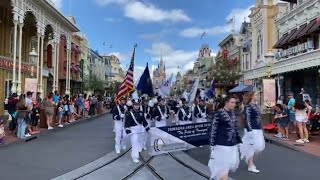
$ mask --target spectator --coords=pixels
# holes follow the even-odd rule
[[[76,100],[75,106],[76,104],[77,107],[77,111],[78,109],[77,113],[79,116],[83,116],[84,102],[84,100],[82,94],[79,94],[77,99]]]
[[[13,132],[11,133],[15,134],[15,132],[17,125],[17,120],[16,116],[17,108],[18,98],[17,93],[14,93],[9,97],[8,102],[7,108],[8,112],[12,118],[11,122],[9,124],[9,129]]]
[[[42,102],[41,93],[39,92],[37,92],[37,95],[36,100],[38,104],[41,104]]]
[[[0,145],[3,145],[4,143],[5,134],[4,121],[0,120]]]
[[[63,104],[62,99],[60,99],[57,105],[57,113],[58,123],[59,123],[58,127],[62,128],[63,126],[62,120],[63,118],[63,112],[64,114],[63,109]]]
[[[31,114],[30,117],[31,121],[30,123],[32,127],[30,128],[32,128],[30,132],[30,134],[32,134],[39,133],[38,128],[37,129],[40,117],[40,110],[39,105],[36,101],[35,103],[34,101],[33,106],[31,110]]]
[[[17,105],[17,120],[18,118],[17,125],[18,123],[17,137],[21,139],[31,136],[28,134],[26,134],[27,125],[26,118],[28,115],[28,110],[26,102],[26,99],[24,94],[21,94],[19,97],[19,99]]]
[[[296,122],[299,132],[300,139],[296,140],[297,143],[307,143],[309,142],[308,137],[308,131],[306,125],[307,121],[308,121],[307,117],[306,108],[307,107],[305,102],[303,100],[303,95],[301,94],[300,93],[297,97],[293,106],[293,110],[295,111],[295,116]]]
[[[66,124],[68,124],[71,122],[69,121],[70,115],[70,109],[69,105],[70,105],[69,97],[67,94],[64,98],[63,103],[63,110],[64,122],[65,120]]]
[[[55,110],[54,112],[55,106],[55,102],[53,100],[53,93],[50,93],[49,95],[44,102],[45,113],[47,122],[48,130],[49,130],[53,129],[52,125],[53,121],[53,117]]]
[[[56,103],[58,103],[60,98],[59,97],[58,91],[56,89],[54,92],[53,101]]]
[[[290,134],[291,132],[292,134],[296,133],[296,128],[295,113],[293,109],[293,106],[295,102],[295,99],[293,98],[293,94],[291,91],[288,95],[288,102],[287,107],[289,111],[289,130],[291,130]]]
[[[90,104],[90,100],[86,98],[88,97],[87,96],[85,93],[84,99],[85,97],[84,108],[84,115],[85,117],[89,117]]]

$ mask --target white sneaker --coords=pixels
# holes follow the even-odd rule
[[[26,136],[24,137],[30,137],[32,136],[28,133],[24,135]]]
[[[140,161],[137,159],[133,159],[134,164],[135,163],[139,163]]]
[[[122,149],[125,150],[126,150],[126,146],[122,146]]]
[[[49,125],[48,130],[52,130],[54,128],[50,126]]]
[[[62,128],[65,127],[61,124],[59,124],[58,127]]]
[[[147,147],[143,147],[143,150],[146,151],[147,149]]]
[[[116,150],[116,154],[120,154],[120,150]]]
[[[251,166],[253,167],[248,167],[248,170],[249,172],[258,173],[261,171],[257,170],[255,166]]]
[[[304,139],[302,140],[306,143],[307,143],[311,142],[307,139]]]
[[[113,133],[115,133],[115,130],[113,128]]]
[[[295,143],[299,143],[303,144],[305,142],[301,139],[299,139],[295,141],[297,142]]]

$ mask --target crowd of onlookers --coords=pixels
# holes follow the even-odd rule
[[[34,134],[39,133],[39,126],[41,120],[45,120],[43,127],[46,126],[48,130],[58,127],[62,128],[66,124],[68,124],[82,118],[87,118],[94,115],[99,114],[103,112],[104,105],[104,101],[103,97],[99,95],[95,96],[84,94],[79,93],[73,96],[65,95],[59,95],[57,91],[51,93],[46,97],[42,99],[40,93],[37,93],[35,97],[33,96],[33,92],[28,91],[26,94],[22,94],[19,96],[14,92],[9,98],[4,101],[5,108],[8,112],[11,117],[11,120],[8,125],[9,130],[20,139],[32,136]],[[5,124],[1,122],[0,127],[0,144],[3,142],[5,131],[4,132]]]
[[[274,120],[277,125],[278,133],[274,136],[283,140],[289,140],[289,134],[297,134],[298,136],[296,143],[309,143],[309,132],[307,127],[310,122],[310,118],[312,114],[319,110],[311,104],[311,100],[309,95],[302,89],[301,93],[294,95],[292,92],[288,93],[288,96],[286,100],[280,96],[278,99],[276,105],[273,109]]]

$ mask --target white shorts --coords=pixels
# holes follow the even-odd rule
[[[295,120],[298,122],[307,122],[308,120],[306,114],[295,114]]]

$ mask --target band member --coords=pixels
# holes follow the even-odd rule
[[[236,105],[236,98],[232,96],[227,96],[225,99],[224,107],[216,111],[213,117],[212,124],[212,128],[210,141],[211,151],[210,159],[208,165],[211,171],[211,178],[219,180],[227,180],[228,178],[229,170],[234,171],[238,168],[239,164],[239,159],[238,144],[241,143],[241,139],[237,130],[237,120],[234,111],[233,111]]]
[[[120,104],[114,107],[114,108],[112,111],[114,121],[115,137],[115,150],[118,155],[120,152],[122,140],[123,127],[123,123],[124,121],[126,110],[127,112],[126,101],[124,97],[123,96],[120,100]],[[123,143],[122,146],[125,150],[125,146]]]
[[[144,103],[140,106],[140,110],[144,113],[144,116],[147,122],[149,127],[151,127],[152,120],[152,116],[151,115],[153,103],[150,103],[151,99],[150,101],[147,97],[143,97],[142,99],[142,103]],[[146,146],[148,135],[148,133],[146,133],[144,128],[142,128],[143,133],[142,142],[141,142],[143,150],[147,150]]]
[[[181,98],[182,105],[183,106],[179,108],[178,113],[178,121],[179,119],[178,123],[181,125],[187,124],[191,124],[192,122],[192,116],[191,107],[190,109],[187,105],[187,102],[185,98]]]
[[[135,163],[139,163],[139,153],[141,150],[141,144],[142,128],[145,128],[145,131],[149,131],[150,129],[142,111],[140,111],[140,104],[139,100],[135,99],[132,100],[133,104],[133,109],[129,111],[126,115],[125,126],[125,132],[130,136],[132,148],[131,153],[132,158]]]
[[[160,96],[158,98],[159,105],[154,107],[154,114],[155,126],[158,127],[162,127],[166,126],[166,120],[169,119],[170,115],[170,111],[168,107],[165,104],[165,99]]]
[[[196,116],[196,122],[198,123],[207,122],[208,111],[205,103],[205,99],[204,97],[200,97],[199,100],[199,104],[195,106],[194,113],[195,118]]]
[[[243,143],[244,144],[240,145],[241,159],[245,159],[248,165],[248,170],[249,172],[258,173],[260,172],[256,167],[254,164],[254,156],[258,153],[263,151],[265,147],[265,142],[263,132],[261,128],[261,120],[260,111],[256,104],[255,92],[249,92],[244,95],[244,100],[245,108],[244,106],[245,120],[244,118],[245,124],[245,133],[242,139]]]

